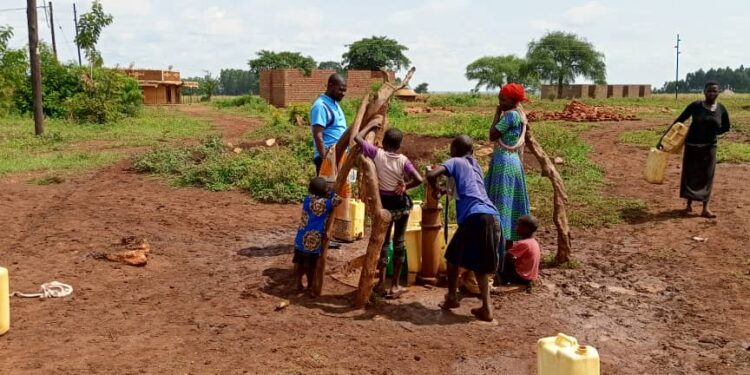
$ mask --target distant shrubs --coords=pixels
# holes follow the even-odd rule
[[[263,114],[269,112],[270,105],[262,98],[256,95],[245,95],[232,98],[216,100],[212,103],[218,108],[233,108],[240,107],[254,113]]]
[[[476,94],[446,94],[442,95],[436,95],[430,96],[427,102],[428,106],[433,107],[470,107],[479,105],[481,97]]]

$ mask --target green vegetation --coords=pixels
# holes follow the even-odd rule
[[[266,50],[261,50],[256,53],[256,58],[248,61],[248,64],[252,72],[257,75],[260,71],[267,70],[292,68],[301,69],[308,75],[317,65],[314,59],[309,56],[304,56],[298,52],[291,52],[287,51],[277,52]]]
[[[0,175],[10,173],[37,171],[82,170],[109,164],[125,156],[118,149],[143,146],[152,146],[169,140],[187,138],[206,132],[211,128],[204,121],[193,119],[173,111],[157,110],[146,110],[140,117],[122,119],[106,125],[81,125],[58,119],[48,119],[46,123],[47,133],[43,136],[37,137],[28,129],[33,129],[33,123],[29,118],[13,117],[0,118]]]
[[[348,51],[342,55],[342,64],[346,69],[377,70],[383,68],[396,71],[409,66],[410,61],[403,53],[409,49],[396,41],[383,36],[373,36],[370,38],[365,38],[348,45]]]

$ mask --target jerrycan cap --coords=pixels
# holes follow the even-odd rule
[[[576,351],[576,354],[581,355],[585,355],[587,352],[587,346],[583,345],[579,345]]]

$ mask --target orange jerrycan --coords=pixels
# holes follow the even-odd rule
[[[665,175],[668,162],[668,158],[669,154],[656,148],[651,148],[648,155],[644,172],[644,177],[646,181],[652,184],[663,184]]]
[[[0,266],[0,335],[4,334],[9,330],[10,322],[9,293],[9,281],[8,270]]]
[[[681,153],[684,147],[685,141],[689,128],[682,123],[678,122],[671,126],[662,138],[660,142],[662,151],[675,154]]]
[[[600,375],[600,370],[599,356],[596,349],[590,346],[579,345],[577,340],[573,337],[560,333],[556,336],[543,338],[538,341],[537,348],[537,355],[538,375]]]

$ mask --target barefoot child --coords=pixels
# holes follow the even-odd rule
[[[391,289],[387,296],[395,299],[405,290],[398,284],[405,259],[405,236],[409,213],[412,207],[412,202],[406,192],[422,183],[422,177],[405,155],[398,153],[403,137],[402,131],[396,129],[390,129],[385,132],[383,142],[383,149],[378,148],[366,141],[359,135],[355,137],[355,141],[361,146],[365,156],[373,160],[377,171],[380,196],[383,208],[391,213],[392,219],[386,234],[384,245],[381,251],[379,265],[379,281],[377,289],[383,291],[386,273],[386,267],[388,263],[387,248],[391,235],[391,229],[393,229],[394,264]]]
[[[315,177],[310,181],[308,190],[310,195],[304,198],[302,217],[295,241],[295,250],[293,261],[295,268],[297,290],[302,291],[304,288],[302,280],[304,274],[307,279],[307,290],[311,289],[317,261],[320,254],[325,233],[325,224],[334,207],[340,203],[340,199],[334,193],[329,193],[326,180],[320,177]]]
[[[534,280],[538,279],[539,274],[540,252],[540,246],[533,236],[538,227],[537,220],[528,214],[519,218],[516,227],[516,231],[521,239],[513,244],[513,246],[506,252],[504,264],[500,273],[500,277],[503,284],[509,284],[530,285]]]
[[[450,159],[426,174],[427,179],[434,192],[444,192],[445,189],[438,188],[436,183],[439,176],[444,175],[451,177],[455,180],[456,205],[458,228],[446,250],[445,257],[448,263],[448,292],[441,306],[445,310],[459,307],[457,295],[457,283],[459,267],[475,272],[481,293],[482,307],[470,310],[480,320],[493,321],[490,297],[489,277],[496,272],[498,261],[497,249],[502,239],[499,225],[496,218],[497,210],[488,197],[484,186],[482,169],[473,157],[473,147],[471,138],[465,135],[460,135],[453,140],[450,147]]]

